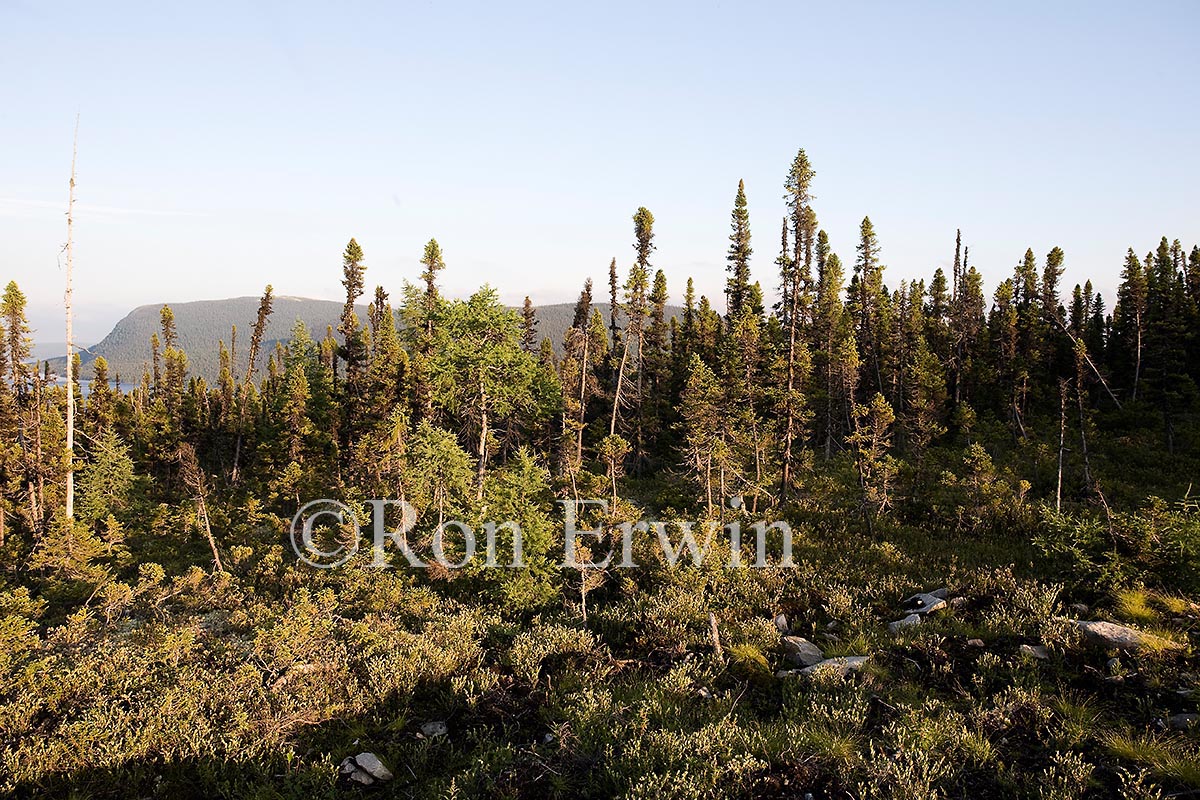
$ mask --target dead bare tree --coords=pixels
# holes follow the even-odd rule
[[[77,115],[74,137],[67,216],[67,236],[65,248],[66,258],[66,285],[64,294],[66,346],[66,378],[67,394],[66,417],[66,489],[65,510],[68,520],[74,520],[74,473],[75,395],[74,391],[75,381],[73,357],[73,209],[75,200],[77,147],[79,119]]]
[[[206,496],[207,491],[204,474],[198,463],[193,446],[185,442],[180,444],[177,456],[181,469],[181,477],[185,485],[194,495],[197,511],[197,522],[202,528],[212,552],[216,571],[225,572],[212,531],[207,511]]]

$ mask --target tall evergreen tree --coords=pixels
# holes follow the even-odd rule
[[[736,320],[747,310],[750,288],[750,275],[749,260],[752,253],[748,211],[743,180],[739,183],[731,218],[730,244],[726,258],[728,275],[726,292],[727,314],[731,322]]]

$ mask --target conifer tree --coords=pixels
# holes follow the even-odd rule
[[[885,307],[887,301],[882,278],[883,268],[879,260],[880,248],[871,219],[865,216],[860,226],[860,236],[857,248],[858,255],[855,265],[856,296],[855,301],[858,346],[868,371],[867,381],[881,394],[885,389],[883,377],[883,332],[886,328]]]
[[[739,183],[731,218],[730,244],[726,258],[728,275],[726,291],[727,315],[731,322],[737,320],[747,310],[750,287],[750,275],[749,260],[752,253],[748,211],[743,180]]]
[[[890,507],[892,485],[897,472],[897,463],[890,453],[891,448],[892,426],[895,420],[894,411],[881,393],[876,393],[868,406],[855,404],[852,417],[854,429],[848,441],[853,449],[862,497],[862,509],[869,533],[873,533],[873,518]]]
[[[821,431],[825,460],[831,459],[840,421],[848,418],[848,413],[839,413],[850,399],[844,390],[844,360],[847,339],[853,339],[853,327],[842,300],[844,288],[844,273],[840,259],[835,253],[828,252],[828,240],[824,230],[818,234],[819,267],[814,332],[817,369],[821,379],[818,386],[823,408]],[[855,354],[853,369],[857,370],[858,358]]]
[[[714,471],[719,473],[725,454],[723,415],[723,396],[720,383],[714,373],[699,356],[693,355],[688,367],[688,376],[682,395],[681,411],[684,447],[684,460],[689,474],[697,483],[709,513],[714,510]]]
[[[538,346],[536,329],[538,324],[534,307],[528,294],[524,299],[522,311],[522,349],[529,353],[534,353]]]
[[[1130,247],[1126,256],[1117,295],[1117,304],[1114,314],[1114,361],[1125,370],[1132,400],[1138,399],[1142,372],[1142,361],[1147,321],[1148,286],[1141,262]]]
[[[363,295],[365,288],[364,280],[366,268],[363,262],[364,254],[356,240],[352,238],[347,245],[343,254],[343,275],[342,284],[346,292],[346,298],[339,324],[338,331],[343,337],[343,344],[340,354],[345,364],[346,384],[355,384],[358,373],[365,359],[365,348],[355,308],[356,301]]]
[[[438,391],[438,402],[467,422],[476,434],[477,496],[482,497],[483,485],[492,444],[490,440],[491,427],[512,410],[530,407],[537,362],[520,348],[520,323],[515,313],[499,304],[495,291],[485,287],[465,302],[458,301],[449,305],[445,321],[446,337],[434,359],[433,372]]]
[[[614,256],[609,267],[609,283],[610,293],[609,328],[612,345],[615,350],[620,332],[618,320],[619,304],[619,281],[616,258]]]
[[[273,309],[273,287],[268,283],[261,298],[250,342],[247,367],[241,389],[239,393],[237,434],[231,479],[234,484],[238,482],[240,458],[246,423],[246,408],[245,397],[252,385],[257,361],[265,333],[267,323]]]
[[[431,365],[442,340],[441,324],[445,306],[437,285],[437,276],[445,267],[442,251],[436,239],[431,239],[425,246],[421,262],[425,269],[421,275],[424,285],[423,291],[407,284],[405,288],[405,301],[402,312],[412,357],[411,363],[413,378],[414,410],[418,419],[432,419],[434,412],[434,388],[432,384]]]
[[[31,347],[30,330],[26,316],[26,298],[15,281],[10,281],[7,285],[0,303],[0,315],[3,319],[4,329],[6,333],[6,359],[9,371],[9,378],[12,391],[20,397],[25,396],[28,391],[27,379],[29,375],[27,362],[30,357]]]

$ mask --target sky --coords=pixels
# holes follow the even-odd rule
[[[875,222],[890,286],[951,264],[957,227],[992,291],[1031,246],[1040,259],[1055,245],[1067,251],[1067,286],[1091,277],[1111,301],[1126,247],[1145,254],[1162,236],[1200,243],[1200,50],[1195,43],[1200,7],[1196,2],[816,3],[599,3],[305,2],[101,3],[0,0],[0,279],[22,286],[38,341],[61,341],[65,212],[75,117],[79,115],[75,256],[76,340],[90,345],[135,305],[260,294],[268,282],[278,294],[342,300],[341,252],[352,235],[366,251],[368,291],[381,284],[397,298],[405,280],[417,280],[424,242],[435,236],[445,252],[444,292],[461,297],[488,282],[509,302],[573,302],[588,275],[603,286],[613,256],[624,271],[633,260],[631,214],[644,205],[656,216],[656,257],[677,302],[688,276],[721,307],[730,214],[739,178],[745,180],[754,237],[753,276],[773,288],[785,172],[800,147],[816,167],[814,207],[835,251],[849,264],[863,215]]]

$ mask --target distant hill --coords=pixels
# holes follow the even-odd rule
[[[232,325],[238,328],[237,354],[239,370],[244,369],[244,358],[257,313],[259,297],[239,297],[220,300],[167,303],[174,313],[179,345],[188,355],[190,373],[214,382],[219,370],[219,340],[229,344]],[[124,382],[135,383],[140,380],[145,365],[151,361],[150,336],[160,330],[160,311],[163,304],[140,305],[118,322],[107,336],[94,346],[81,351],[82,377],[91,378],[91,363],[101,355],[108,361],[110,376],[119,375]],[[276,341],[287,341],[297,318],[302,320],[315,339],[322,339],[328,325],[336,326],[343,306],[340,302],[279,295],[274,301],[274,308],[264,336],[263,354],[273,351]],[[536,307],[538,340],[549,337],[558,352],[566,330],[572,322],[575,305],[571,302]],[[61,344],[58,357],[51,360],[51,367],[60,374],[64,373]],[[608,303],[596,303],[595,307],[608,319]],[[358,315],[365,323],[368,307],[359,305]],[[667,310],[668,316],[681,315],[681,308],[671,306]]]

